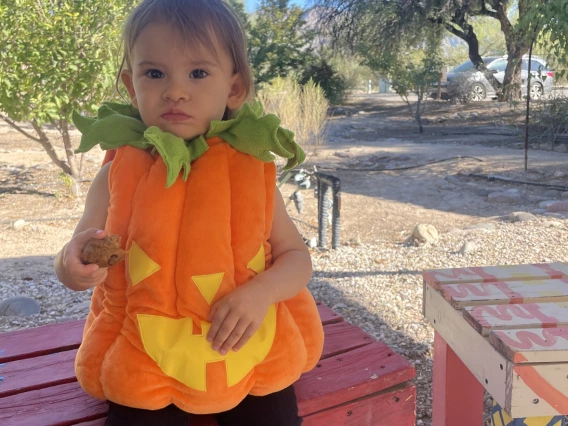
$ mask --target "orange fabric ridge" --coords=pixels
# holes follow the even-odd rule
[[[315,302],[307,289],[303,289],[296,297],[274,305],[275,316],[268,315],[256,339],[267,347],[266,356],[247,344],[239,352],[258,354],[250,369],[241,361],[213,359],[208,353],[196,349],[205,337],[202,332],[212,304],[232,290],[255,276],[259,258],[264,252],[264,267],[269,268],[272,262],[269,240],[273,220],[276,171],[274,163],[264,163],[249,155],[239,152],[219,138],[210,138],[208,151],[194,162],[187,181],[179,179],[166,190],[166,167],[161,157],[127,145],[116,150],[109,176],[110,204],[106,229],[109,234],[119,234],[125,250],[131,250],[126,261],[109,269],[108,280],[95,288],[81,346],[76,359],[76,375],[82,387],[94,397],[137,408],[158,409],[173,403],[185,411],[196,414],[214,413],[233,409],[247,394],[265,395],[285,388],[297,380],[302,373],[313,368],[320,358],[323,346],[323,331]],[[191,336],[162,325],[170,319],[190,324]],[[151,337],[141,341],[141,319],[148,323],[142,332]],[[204,379],[202,389],[192,383],[200,377]],[[239,381],[235,384],[229,384],[236,376]]]

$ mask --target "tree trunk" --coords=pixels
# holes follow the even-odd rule
[[[476,69],[484,74],[484,76],[498,94],[502,91],[502,87],[501,83],[497,80],[495,76],[487,67],[479,53],[479,43],[475,33],[472,26],[466,25],[468,31],[464,31],[464,41],[466,41],[468,45],[468,51],[469,57],[475,68]]]
[[[452,19],[453,23],[461,28],[462,31],[460,31],[450,24],[446,24],[445,26],[448,31],[465,41],[468,46],[468,55],[475,68],[482,73],[498,94],[502,91],[502,84],[496,79],[494,74],[488,69],[479,53],[479,42],[473,28],[466,20],[465,10],[458,10]]]
[[[61,119],[59,122],[60,126],[59,126],[62,136],[69,167],[71,171],[71,176],[76,179],[81,178],[81,174],[79,169],[77,168],[76,159],[73,148],[69,133],[68,122],[66,119]]]
[[[419,127],[419,134],[423,134],[424,131],[423,126],[421,115],[422,96],[418,95],[418,98],[416,106],[415,117]]]
[[[521,99],[521,88],[522,80],[521,82],[522,59],[524,52],[522,52],[518,49],[514,49],[516,50],[508,53],[508,62],[504,77],[503,86],[503,91],[499,101],[516,101]]]
[[[497,8],[495,16],[500,22],[501,29],[505,37],[508,57],[508,62],[504,77],[503,86],[503,91],[499,97],[499,101],[513,101],[521,99],[521,83],[522,57],[529,49],[529,37],[519,29],[516,30],[509,20],[506,8],[501,1],[499,3],[500,7]],[[519,16],[523,16],[528,6],[528,0],[518,0]]]
[[[66,174],[72,175],[72,171],[68,164],[58,158],[53,146],[46,134],[43,131],[40,126],[38,126],[36,122],[32,120],[31,124],[34,129],[39,136],[39,140],[37,140],[43,147],[53,162],[55,164],[63,170]]]

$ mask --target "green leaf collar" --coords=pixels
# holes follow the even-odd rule
[[[288,170],[302,163],[305,158],[304,152],[294,141],[293,132],[280,127],[280,119],[272,114],[264,115],[261,104],[257,102],[252,105],[245,103],[235,119],[223,121],[212,121],[208,132],[188,141],[162,130],[155,126],[147,127],[143,122],[138,110],[131,105],[108,102],[104,102],[98,111],[96,118],[82,116],[74,111],[73,122],[82,134],[80,145],[75,153],[85,153],[99,143],[102,150],[114,149],[127,145],[142,149],[154,148],[162,157],[167,167],[167,178],[166,187],[172,186],[183,168],[183,179],[186,180],[191,168],[191,163],[205,153],[209,149],[205,139],[218,136],[239,151],[251,155],[264,162],[274,161],[275,154],[288,160],[284,169]]]

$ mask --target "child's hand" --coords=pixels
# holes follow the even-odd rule
[[[208,342],[213,342],[212,346],[213,350],[218,350],[223,356],[231,349],[237,351],[251,338],[261,325],[271,304],[263,285],[255,285],[254,280],[242,286],[238,287],[213,305],[208,319],[212,324],[207,336]]]
[[[95,264],[90,264],[86,265],[81,262],[81,254],[88,241],[93,238],[101,239],[106,236],[105,230],[99,230],[94,228],[90,228],[82,232],[77,233],[66,246],[63,253],[63,264],[66,275],[74,290],[85,290],[94,287],[102,282],[106,279],[108,268],[101,268]]]

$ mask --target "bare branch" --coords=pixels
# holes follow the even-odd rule
[[[59,159],[52,144],[47,136],[34,119],[30,122],[32,126],[39,136],[39,140],[37,140],[43,147],[53,162],[59,167],[67,174],[72,175],[72,171],[69,164]]]
[[[22,128],[15,123],[15,122],[11,120],[6,116],[2,114],[0,114],[0,118],[13,128],[28,138],[29,138],[37,142],[40,142],[40,139],[37,138],[28,133]]]

